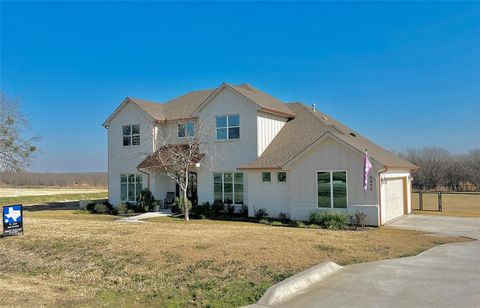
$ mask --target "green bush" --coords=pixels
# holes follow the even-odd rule
[[[204,203],[197,205],[192,206],[192,210],[191,210],[193,218],[199,218],[204,219],[211,216],[211,207],[209,202],[204,202]]]
[[[175,209],[175,213],[183,213],[186,205],[189,210],[192,209],[192,203],[191,201],[187,199],[186,204],[185,203],[182,197],[177,197],[175,200],[174,204],[172,206],[172,212],[174,212],[174,207]]]
[[[261,220],[267,217],[268,215],[267,210],[262,208],[263,209],[260,209],[256,210],[255,216],[257,220]]]
[[[285,223],[289,221],[289,219],[286,214],[286,213],[281,212],[278,217],[281,222]]]
[[[345,213],[333,211],[312,211],[309,216],[309,220],[310,224],[320,225],[321,226],[328,229],[344,229],[348,221],[348,217]]]
[[[94,205],[94,212],[100,214],[106,214],[110,213],[110,211],[107,205],[100,203]]]
[[[117,205],[116,208],[118,214],[123,215],[127,214],[130,209],[128,207],[125,203],[121,203]]]
[[[155,205],[155,199],[150,189],[146,188],[145,187],[137,196],[137,202],[139,207],[145,211],[152,211]]]
[[[218,200],[217,200],[213,203],[212,208],[212,215],[216,217],[219,216],[220,213],[224,211],[224,205],[222,201]]]
[[[85,208],[88,212],[92,213],[96,213],[95,212],[94,206],[95,208],[95,203],[88,203]]]
[[[229,204],[228,206],[227,204],[227,211],[228,215],[233,216],[233,215],[235,211],[235,207],[233,205]]]
[[[240,212],[241,216],[248,217],[248,206],[246,204],[242,204],[240,210]]]
[[[273,226],[284,226],[284,224],[280,221],[272,221],[271,224]]]

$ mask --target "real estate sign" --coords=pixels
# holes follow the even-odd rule
[[[23,233],[23,205],[10,205],[8,206],[4,206],[2,211],[3,215],[2,214],[3,224],[3,236],[15,235],[19,233]]]

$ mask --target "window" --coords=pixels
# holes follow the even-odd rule
[[[178,126],[178,137],[181,138],[189,137],[193,137],[195,133],[194,128],[194,123],[192,122],[187,122],[185,123],[179,123]]]
[[[277,178],[278,182],[286,182],[287,178],[287,176],[286,172],[278,172],[277,174]]]
[[[121,201],[131,201],[135,202],[137,195],[142,191],[143,187],[142,179],[142,175],[136,174],[121,174],[120,179],[121,177],[121,195],[120,197]]]
[[[347,208],[347,180],[346,171],[322,171],[317,173],[317,185],[318,207],[327,208]]]
[[[262,172],[262,181],[265,182],[270,182],[271,180],[271,173],[269,172]]]
[[[132,146],[140,145],[140,129],[139,125],[126,125],[124,126],[123,127],[123,146]]]
[[[235,115],[216,116],[216,136],[217,140],[221,140],[240,139],[240,132],[239,115],[237,114]]]
[[[223,202],[225,204],[243,204],[244,200],[244,194],[243,173],[223,172],[225,173],[214,173],[214,200]]]

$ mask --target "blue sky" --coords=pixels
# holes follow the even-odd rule
[[[439,146],[458,154],[480,146],[480,3],[310,3],[231,3],[91,2],[0,2],[1,48],[1,91],[22,100],[24,111],[29,115],[33,132],[43,137],[39,145],[41,152],[31,169],[35,171],[61,172],[68,171],[107,171],[107,131],[100,125],[127,95],[162,102],[188,91],[219,86],[220,82],[241,83],[247,82],[284,101],[301,101],[309,105],[315,103],[317,107],[390,150],[403,151],[410,147]]]

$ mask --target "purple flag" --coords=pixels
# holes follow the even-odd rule
[[[367,191],[368,177],[370,171],[372,167],[372,165],[369,159],[369,156],[367,151],[365,151],[364,166],[364,189],[365,193]]]

